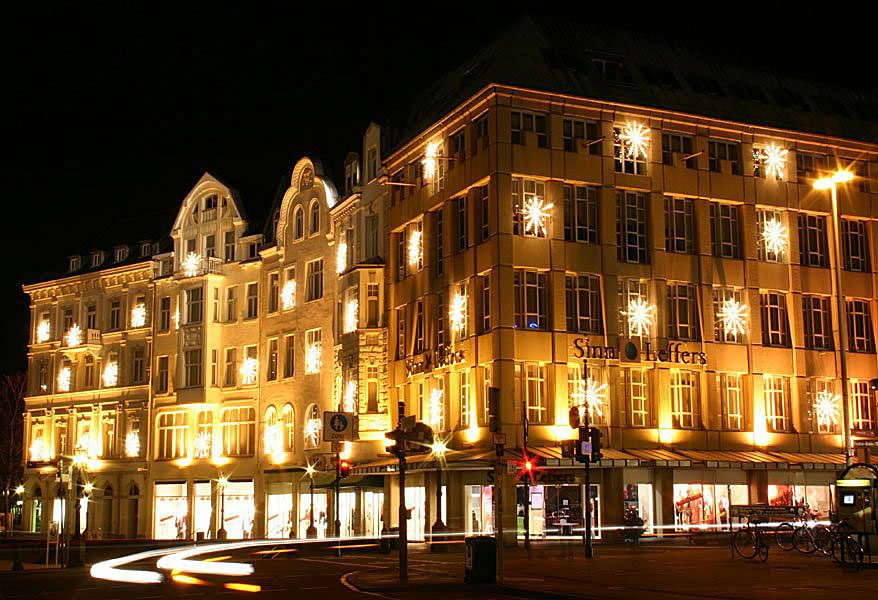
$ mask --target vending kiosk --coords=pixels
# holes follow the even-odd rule
[[[870,560],[874,552],[878,547],[878,466],[862,463],[856,463],[843,470],[836,482],[836,522],[845,522],[845,529],[857,535],[863,550]]]

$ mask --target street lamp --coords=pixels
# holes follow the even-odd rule
[[[431,446],[431,451],[437,461],[437,478],[436,501],[436,522],[433,523],[430,550],[435,553],[439,548],[446,549],[446,546],[435,546],[436,536],[441,537],[447,529],[443,521],[442,500],[442,488],[443,482],[442,467],[441,463],[444,462],[446,453],[448,449],[445,441],[441,440],[436,440]]]
[[[218,485],[221,497],[220,518],[221,521],[220,528],[217,532],[217,540],[227,540],[227,532],[225,528],[224,509],[225,511],[225,489],[228,482],[228,478],[221,474],[218,480]]]
[[[306,531],[306,539],[317,539],[317,530],[314,524],[314,477],[316,470],[314,466],[309,463],[306,469],[306,473],[310,478],[310,502],[309,521],[309,525]]]
[[[843,428],[845,463],[849,467],[852,462],[852,453],[851,430],[847,366],[847,337],[844,298],[842,287],[842,262],[843,258],[841,248],[841,225],[838,207],[837,186],[854,180],[854,174],[846,170],[840,170],[828,177],[818,179],[812,184],[815,190],[831,190],[835,263],[837,316],[839,329],[840,359],[840,372],[842,383]]]

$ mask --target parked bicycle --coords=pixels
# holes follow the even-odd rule
[[[735,552],[743,558],[750,560],[758,558],[763,561],[767,561],[768,555],[769,545],[765,530],[758,521],[748,521],[746,524],[735,532],[732,537],[732,544]]]
[[[864,549],[860,543],[858,535],[852,531],[846,521],[842,520],[836,524],[829,530],[832,536],[831,540],[828,544],[828,550],[824,550],[825,553],[831,555],[834,561],[840,564],[844,567],[857,569],[863,563],[865,554]]]

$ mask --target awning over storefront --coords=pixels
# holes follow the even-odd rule
[[[441,458],[431,453],[411,456],[406,458],[406,462],[408,470],[486,470],[492,467],[496,457],[494,449],[474,449],[476,450],[448,451]],[[352,472],[359,474],[379,474],[394,473],[398,471],[399,461],[396,457],[388,457],[360,465],[353,465]]]
[[[542,460],[540,465],[548,468],[557,467],[583,467],[575,459],[563,458],[560,447],[528,447],[529,456],[535,456]],[[597,468],[605,467],[638,466],[639,462],[637,458],[624,451],[608,448],[601,448],[603,459],[593,466]],[[519,449],[507,449],[504,457],[519,460],[524,457]]]
[[[383,480],[380,476],[374,475],[352,475],[342,480],[340,486],[342,488],[383,488]],[[319,484],[315,479],[315,489],[333,489],[334,475],[332,475],[330,479],[322,481]]]
[[[782,458],[788,463],[806,466],[812,466],[816,469],[821,467],[835,469],[837,466],[845,464],[845,458],[844,454],[838,453],[789,453],[773,452],[771,453]]]
[[[629,449],[625,451],[641,461],[659,466],[689,466],[690,462],[685,456],[668,450],[660,449]]]

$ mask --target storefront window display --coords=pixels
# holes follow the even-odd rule
[[[327,496],[325,492],[320,491],[316,491],[313,495],[313,507],[314,517],[313,522],[317,532],[317,538],[322,539],[326,537],[328,524]],[[299,493],[299,526],[298,530],[300,538],[306,538],[310,520],[312,504],[312,497],[310,493]]]
[[[414,541],[424,541],[425,512],[425,487],[406,487],[405,493],[406,503],[406,507],[411,510],[411,517],[408,523],[408,539]]]
[[[266,504],[266,534],[268,538],[286,538],[290,536],[293,523],[293,505],[292,484],[286,483],[269,484],[269,491]]]
[[[40,532],[42,528],[42,517],[43,501],[41,495],[33,498],[32,502],[31,521],[32,525],[31,530],[34,532]],[[41,491],[37,488],[34,493],[41,492]]]
[[[341,492],[339,495],[339,519],[341,528],[340,531],[340,537],[352,537],[354,534],[354,530],[356,503],[356,492],[351,491],[349,492]]]
[[[690,483],[679,483],[674,485],[675,523],[678,529],[685,529],[690,526],[696,526],[704,528],[729,524],[729,508],[732,504],[739,505],[748,503],[748,490],[746,485],[732,484]]]
[[[223,525],[226,531],[228,539],[249,539],[253,537],[253,529],[255,509],[254,502],[254,489],[252,480],[246,481],[229,481],[224,488],[220,487],[219,493],[220,509],[224,514],[224,521]],[[222,511],[222,502],[226,503]]]
[[[466,519],[465,526],[467,533],[492,533],[494,529],[493,514],[493,486],[467,485],[465,488],[464,506]]]
[[[154,539],[187,539],[187,521],[188,511],[187,488],[186,482],[180,483],[155,483]]]
[[[364,496],[364,514],[365,528],[364,535],[372,537],[376,537],[380,535],[384,525],[384,518],[383,514],[384,502],[384,492],[365,491]]]
[[[626,484],[624,491],[624,497],[623,497],[625,517],[638,517],[643,520],[644,528],[645,532],[652,533],[654,528],[653,489],[652,484]]]
[[[209,482],[195,482],[194,487],[194,521],[193,526],[195,539],[210,539],[211,521],[213,510],[211,502],[211,483]]]
[[[583,535],[584,522],[582,501],[584,486],[579,484],[562,484],[558,485],[530,485],[530,535],[534,537],[555,538],[580,537]],[[592,527],[594,538],[600,538],[600,521],[599,484],[592,484],[590,492]],[[517,486],[519,535],[523,537],[524,525],[524,507],[523,503],[525,486]]]
[[[833,509],[832,502],[834,495],[833,485],[805,485],[769,484],[768,489],[769,504],[775,506],[807,506],[809,517],[818,520],[826,520]]]

